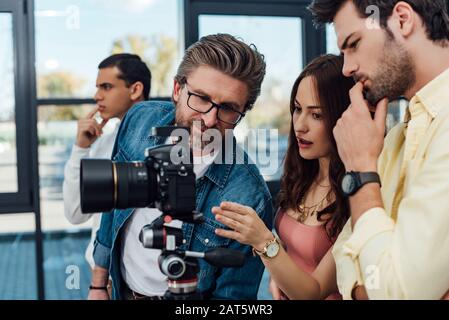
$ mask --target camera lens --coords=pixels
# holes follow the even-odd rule
[[[117,175],[117,194],[115,207],[121,209],[140,207],[147,207],[154,199],[150,198],[156,196],[157,180],[155,172],[148,169],[144,162],[136,162],[122,163],[116,162],[115,164]]]
[[[162,145],[152,148],[147,148],[145,152],[145,160],[133,162],[115,162],[104,159],[81,159],[80,181],[81,209],[83,213],[107,212],[114,208],[121,209],[149,207],[156,208],[175,217],[189,219],[196,206],[195,174],[193,170],[193,164],[176,164],[171,162],[171,157],[174,145]]]
[[[157,179],[156,174],[153,169],[149,169],[144,162],[112,162],[111,160],[89,159],[81,159],[80,180],[81,208],[83,213],[91,213],[109,211],[114,208],[124,209],[128,208],[145,207],[155,200],[157,185]]]
[[[81,159],[80,176],[80,185],[81,209],[83,213],[91,213],[105,211],[112,209],[114,202],[114,185],[112,161],[108,160],[92,159]]]

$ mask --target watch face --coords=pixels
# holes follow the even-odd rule
[[[267,253],[266,251],[267,256],[271,258],[276,256],[279,251],[279,244],[276,242],[272,242],[267,248]]]
[[[354,189],[356,186],[356,182],[354,178],[351,174],[346,174],[343,179],[342,182],[342,189],[345,194],[351,194]]]

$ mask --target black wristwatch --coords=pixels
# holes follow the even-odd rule
[[[356,172],[350,171],[352,172],[347,172],[344,176],[341,184],[342,190],[345,196],[351,196],[355,194],[362,186],[368,183],[377,183],[381,184],[380,178],[377,172]]]

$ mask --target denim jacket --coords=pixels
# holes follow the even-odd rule
[[[202,252],[215,247],[226,247],[238,250],[245,253],[246,257],[244,266],[240,268],[216,268],[199,258],[198,289],[206,298],[213,299],[256,299],[258,290],[264,267],[259,257],[253,257],[251,247],[229,239],[217,236],[214,231],[217,228],[227,228],[216,220],[211,212],[212,206],[219,206],[222,201],[233,201],[253,208],[271,230],[272,226],[272,200],[268,189],[256,166],[245,160],[244,164],[211,164],[203,177],[196,181],[196,197],[197,211],[203,213],[205,220],[202,224],[195,224],[183,223],[182,228],[185,242],[180,249]],[[171,102],[147,101],[136,104],[127,114],[120,125],[112,156],[113,161],[141,161],[145,159],[144,152],[146,148],[155,146],[163,143],[165,138],[151,136],[151,128],[157,126],[166,126],[174,123],[175,109]],[[123,228],[135,209],[116,209],[111,212],[102,213],[101,225],[96,237],[94,251],[95,264],[109,270],[113,285],[113,299],[121,299],[123,286],[120,268],[121,249],[120,240]]]

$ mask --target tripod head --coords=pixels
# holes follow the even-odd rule
[[[219,267],[239,267],[243,266],[245,258],[244,254],[239,251],[226,248],[216,248],[203,252],[185,251],[178,248],[183,242],[183,234],[181,229],[163,225],[170,222],[172,218],[168,215],[161,215],[150,224],[143,227],[138,238],[145,248],[161,249],[162,250],[158,260],[159,267],[162,273],[166,275],[168,279],[168,289],[164,296],[168,299],[181,300],[198,300],[203,298],[197,290],[198,281],[197,274],[199,271],[198,259],[203,259],[210,264]],[[203,220],[201,213],[193,212],[191,217],[182,217],[191,223],[201,223]]]

